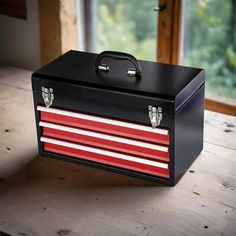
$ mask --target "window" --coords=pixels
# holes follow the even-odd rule
[[[87,47],[87,51],[97,52],[98,53],[105,50],[121,51],[130,53],[140,59],[156,61],[157,14],[154,10],[157,4],[156,0],[141,1],[139,0],[98,0],[94,1],[84,1],[85,13],[85,31]]]
[[[223,1],[219,0],[201,0],[197,1],[193,0],[183,0],[183,7],[182,24],[183,36],[182,53],[180,62],[184,65],[206,68],[206,97],[220,97],[224,99],[236,101],[236,0],[227,0]]]

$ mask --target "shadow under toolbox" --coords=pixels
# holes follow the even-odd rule
[[[200,69],[143,61],[138,61],[130,54],[106,51],[98,55],[96,54],[74,51],[70,51],[33,73],[32,82],[37,129],[39,150],[40,155],[78,163],[169,185],[175,185],[201,151],[203,146],[204,91],[204,70]]]

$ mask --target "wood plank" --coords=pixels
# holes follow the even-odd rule
[[[159,6],[165,7],[164,8],[164,10],[158,12],[158,25],[157,50],[157,61],[163,63],[169,63],[171,59],[170,53],[171,49],[171,44],[172,30],[172,23],[173,13],[172,9],[173,5],[173,0],[168,1],[166,0],[159,0]]]
[[[159,6],[165,7],[164,8],[163,10],[159,11],[158,20],[158,29],[157,46],[158,44],[157,51],[157,61],[162,63],[177,64],[178,64],[180,48],[181,25],[181,13],[182,1],[180,0],[160,0],[159,2]]]
[[[77,48],[77,39],[76,16],[76,0],[54,0],[50,1],[46,0],[39,0],[39,15],[40,29],[41,51],[41,59],[42,65],[44,65],[66,52],[66,51]]]
[[[39,11],[40,33],[40,37],[41,57],[41,61],[42,65],[44,65],[48,63],[57,57],[61,55],[62,51],[61,44],[61,33],[60,12],[60,4],[59,0],[53,0],[49,1],[45,0],[39,0]]]
[[[216,145],[225,147],[231,149],[236,150],[236,117],[234,116],[230,116],[218,113],[207,111],[205,111],[205,122],[204,137],[204,141],[208,143],[211,143]]]
[[[236,116],[236,104],[231,102],[232,103],[228,102],[225,101],[223,102],[216,99],[208,98],[206,98],[205,101],[205,109],[213,111]]]
[[[175,0],[174,3],[173,19],[172,26],[173,24],[172,34],[171,53],[171,59],[170,64],[179,64],[180,50],[181,50],[180,46],[181,38],[181,30],[182,32],[181,25],[182,7],[182,0]]]
[[[76,18],[77,13],[76,4],[76,0],[60,0],[60,10],[61,38],[61,52],[62,54],[72,49],[76,49],[77,47],[77,16]]]

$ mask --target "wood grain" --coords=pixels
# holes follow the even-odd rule
[[[54,0],[50,1],[44,0],[39,0],[39,13],[40,31],[40,35],[41,57],[41,61],[42,65],[44,65],[48,63],[57,57],[61,55],[62,51],[61,46],[61,33],[60,12],[60,5],[59,0]]]
[[[164,10],[160,11],[159,10],[158,21],[158,30],[157,45],[158,43],[157,52],[157,56],[158,62],[165,63],[174,64],[178,64],[180,48],[181,25],[181,13],[182,1],[180,0],[160,0],[159,2],[159,6],[165,6]]]
[[[76,0],[50,0],[52,1],[44,0],[39,0],[39,14],[40,30],[41,52],[41,62],[43,66],[72,48],[74,50],[77,46],[77,41],[76,18]]]
[[[236,116],[236,103],[222,102],[218,100],[210,98],[206,98],[205,101],[205,107],[208,111],[209,110],[226,114],[231,115],[232,115]]]
[[[77,47],[77,20],[76,13],[77,15],[76,6],[76,0],[60,0],[60,13],[61,33],[61,52],[62,54],[72,49],[76,49]]]

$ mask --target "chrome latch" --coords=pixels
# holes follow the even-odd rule
[[[162,108],[160,107],[156,107],[149,105],[148,109],[149,111],[149,116],[152,126],[152,128],[155,128],[160,125],[163,115],[162,117]]]
[[[54,98],[53,89],[51,88],[42,87],[42,96],[46,107],[48,108],[52,105]]]
[[[108,72],[110,69],[108,65],[104,64],[100,64],[100,66],[99,64],[97,69],[100,71]]]
[[[127,72],[127,75],[130,77],[135,77],[136,75],[136,70],[132,68],[129,68]]]

